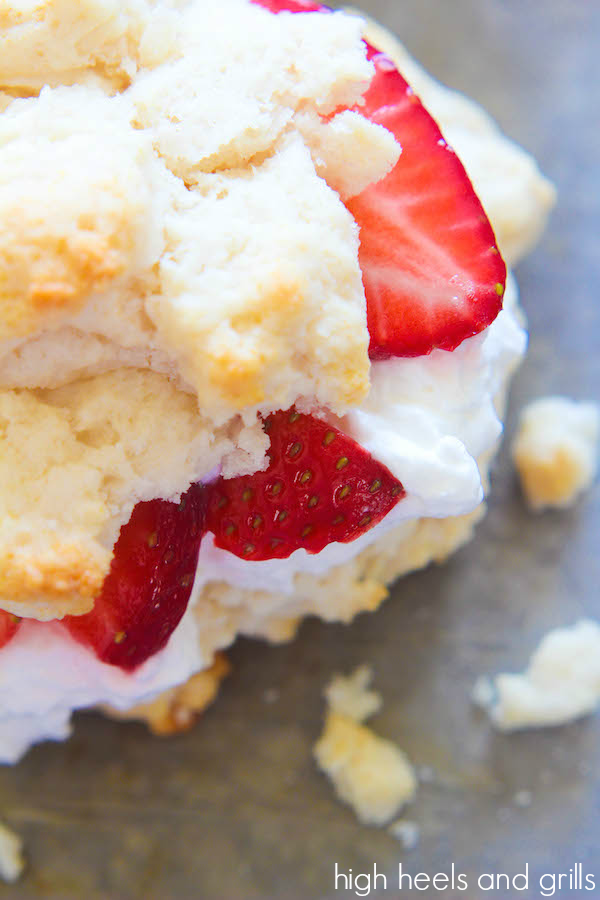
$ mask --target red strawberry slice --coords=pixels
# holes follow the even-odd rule
[[[501,310],[507,270],[497,248],[493,231],[459,159],[445,142],[438,127],[388,57],[367,44],[368,54],[377,71],[359,112],[391,131],[402,146],[402,155],[391,173],[346,204],[361,228],[359,257],[366,294],[371,357],[378,359],[393,356],[420,356],[436,348],[452,351],[465,339],[484,330]]]
[[[18,617],[10,613],[0,609],[0,648],[6,645],[14,636],[20,627],[22,620]]]
[[[205,530],[213,532],[218,546],[248,560],[262,560],[287,557],[301,546],[311,553],[318,553],[331,542],[350,542],[374,526],[394,507],[405,493],[401,484],[385,466],[373,459],[367,451],[339,430],[320,419],[290,410],[275,413],[264,422],[270,438],[270,465],[266,471],[227,480],[220,478],[210,486]]]
[[[63,620],[73,637],[94,650],[99,659],[127,670],[133,670],[165,645],[186,610],[193,584],[200,542],[204,531],[205,491],[202,485],[193,485],[182,498],[180,504],[159,500],[141,503],[136,506],[128,523],[122,528],[116,544],[110,571],[91,612],[82,616],[67,616]]]
[[[371,359],[426,355],[436,348],[452,351],[465,339],[484,330],[494,320],[501,309],[507,270],[498,250],[492,228],[459,159],[444,140],[438,127],[389,58],[367,43],[367,56],[375,64],[375,75],[361,105],[355,110],[392,132],[402,147],[401,157],[389,176],[346,203],[360,227],[360,261],[366,297]],[[317,5],[283,0],[257,0],[273,12],[314,10]]]

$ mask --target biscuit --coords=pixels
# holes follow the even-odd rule
[[[266,468],[268,443],[258,416],[297,403],[302,410],[344,417],[362,404],[372,385],[357,226],[342,202],[387,173],[401,151],[389,133],[353,112],[335,113],[338,107],[357,104],[373,72],[360,39],[361,20],[337,14],[322,17],[273,15],[242,0],[165,9],[140,0],[117,4],[112,0],[44,0],[34,6],[23,1],[0,10],[0,37],[7,52],[0,61],[0,297],[4,324],[0,340],[0,407],[6,426],[1,432],[0,583],[0,609],[44,620],[87,611],[109,566],[114,541],[136,502],[158,497],[176,500],[189,484],[220,471],[228,478]],[[182,626],[197,631],[197,667],[210,666],[185,685],[153,698],[152,689],[128,679],[124,696],[102,687],[117,705],[163,734],[187,725],[216,691],[224,666],[209,669],[215,655],[242,634],[288,641],[306,614],[341,622],[380,605],[395,577],[442,559],[469,539],[485,505],[463,516],[445,514],[458,505],[440,489],[445,518],[418,518],[422,511],[379,536],[342,565],[294,574],[289,590],[245,588],[221,578],[200,579]],[[537,237],[553,200],[553,191],[530,158],[500,135],[495,125],[477,107],[434,82],[388,36],[372,39],[394,55],[463,158],[510,262],[520,257]],[[472,490],[460,509],[474,509],[486,480],[506,384],[488,384],[486,452],[461,445],[470,407],[459,404],[440,417],[439,442],[465,462]],[[515,324],[514,346],[495,348],[509,360],[485,360],[477,377],[504,380],[523,351],[523,336]],[[64,736],[70,705],[100,702],[94,684],[53,710],[44,733]],[[12,646],[15,657],[30,632],[35,640],[35,623],[26,623]],[[404,391],[420,368],[407,360]],[[475,357],[484,337],[472,339]]]

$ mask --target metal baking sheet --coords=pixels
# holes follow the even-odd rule
[[[479,673],[522,668],[545,630],[600,613],[599,490],[597,485],[574,510],[534,518],[523,511],[505,449],[494,472],[489,514],[473,543],[445,565],[403,579],[378,614],[361,616],[350,628],[308,621],[293,644],[277,648],[242,640],[230,654],[235,668],[218,701],[192,733],[167,741],[151,738],[141,726],[114,724],[94,714],[79,714],[71,742],[36,747],[17,768],[0,770],[0,806],[4,818],[25,837],[30,868],[19,886],[0,888],[1,896],[71,900],[301,900],[357,895],[334,887],[333,870],[388,874],[387,890],[370,896],[395,897],[398,862],[410,874],[461,871],[472,888],[454,896],[490,896],[473,887],[481,872],[519,874],[529,864],[531,890],[501,889],[492,896],[539,897],[536,881],[542,873],[567,873],[578,861],[599,885],[600,721],[593,716],[568,727],[509,736],[496,735],[467,698]],[[559,204],[542,245],[517,271],[532,332],[531,351],[512,392],[507,432],[513,431],[516,412],[527,399],[550,392],[597,399],[600,393],[599,214],[600,103],[597,55],[600,44],[600,4],[591,0],[371,0],[362,6],[398,33],[433,73],[483,102],[507,132],[535,154],[559,188]],[[410,853],[383,830],[361,827],[313,767],[310,749],[321,728],[323,686],[333,672],[368,661],[386,703],[372,723],[378,732],[397,741],[428,777],[406,815],[421,826],[421,843]],[[565,879],[555,896],[594,896],[569,890]],[[519,806],[515,794],[531,791],[531,805]],[[439,897],[432,887],[417,896]]]

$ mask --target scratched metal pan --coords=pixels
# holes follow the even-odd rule
[[[482,872],[517,874],[529,864],[531,891],[502,891],[494,896],[538,897],[535,880],[545,873],[566,873],[578,862],[599,881],[600,722],[593,717],[568,727],[499,737],[467,700],[475,677],[482,672],[521,668],[544,630],[600,613],[598,533],[600,521],[600,491],[596,488],[572,511],[533,518],[523,510],[505,449],[495,470],[489,513],[475,541],[447,564],[404,579],[378,614],[360,617],[351,627],[331,627],[310,620],[292,645],[272,649],[259,642],[241,641],[232,652],[234,671],[219,700],[192,733],[166,742],[151,738],[141,726],[114,724],[94,714],[80,714],[70,743],[36,747],[18,767],[0,771],[0,807],[5,818],[25,837],[30,867],[20,885],[0,890],[10,898],[77,900],[254,900],[310,900],[356,895],[334,889],[333,866],[356,873],[378,871],[388,874],[386,897],[398,896],[394,881],[399,861],[408,873],[448,871],[453,862],[472,887]],[[532,332],[531,351],[512,392],[507,432],[513,431],[516,411],[527,399],[549,391],[596,398],[600,395],[599,210],[600,106],[596,57],[600,43],[600,4],[591,0],[374,0],[363,4],[367,11],[401,34],[411,50],[441,79],[481,100],[510,134],[534,153],[558,186],[560,200],[543,243],[517,272]],[[364,661],[372,662],[386,704],[373,723],[378,732],[398,741],[415,763],[431,770],[408,814],[421,827],[421,843],[409,854],[383,830],[362,828],[313,767],[310,750],[322,722],[321,688],[334,670],[347,670]],[[519,807],[514,798],[519,791],[531,791],[531,805]],[[276,686],[278,699],[265,703],[265,691]],[[418,896],[440,897],[440,891],[425,891]]]

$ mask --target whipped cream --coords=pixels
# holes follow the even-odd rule
[[[25,621],[16,636],[0,653],[0,708],[4,714],[0,727],[0,762],[15,762],[33,743],[48,739],[61,740],[69,735],[71,711],[104,703],[123,711],[182,682],[212,662],[203,650],[195,608],[203,585],[214,580],[249,589],[260,589],[289,596],[292,603],[294,577],[300,573],[322,574],[349,561],[388,530],[413,518],[458,516],[472,511],[481,501],[487,472],[483,460],[493,451],[503,428],[495,404],[526,348],[526,335],[516,315],[517,290],[512,277],[507,284],[505,307],[493,324],[482,334],[467,340],[453,352],[435,351],[428,357],[373,362],[371,391],[363,404],[345,418],[342,426],[401,480],[407,493],[382,522],[351,544],[331,544],[314,556],[300,549],[286,559],[250,563],[216,547],[210,534],[202,542],[195,584],[189,608],[165,648],[131,674],[99,661],[91,651],[76,642],[62,625]]]

